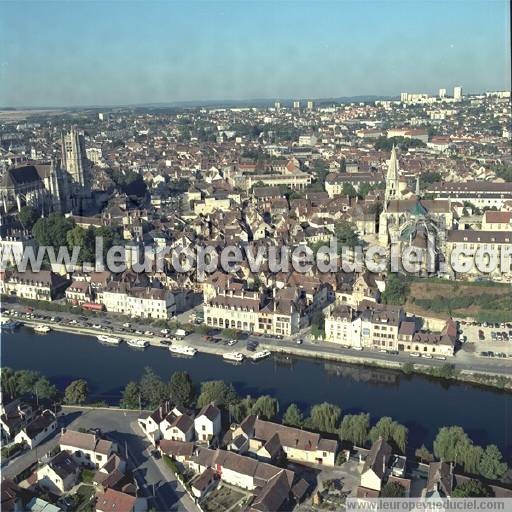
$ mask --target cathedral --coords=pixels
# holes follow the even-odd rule
[[[447,230],[451,229],[454,220],[452,206],[449,200],[427,200],[422,198],[418,178],[416,184],[416,189],[414,193],[409,190],[406,182],[400,175],[396,148],[393,147],[387,169],[385,193],[383,208],[379,218],[378,238],[379,243],[388,247],[392,244],[399,244],[400,248],[407,246],[413,246],[426,250],[429,237],[434,241],[437,256],[441,255],[440,250],[444,245],[445,237]]]
[[[89,209],[92,203],[92,197],[90,185],[90,169],[85,150],[84,135],[72,127],[69,133],[63,134],[61,142],[62,146],[61,159],[52,161],[48,163],[36,163],[10,168],[3,175],[0,184],[0,206],[2,213],[7,214],[13,211],[19,211],[24,205],[30,205],[40,209],[43,214],[51,212],[71,212],[82,215]]]

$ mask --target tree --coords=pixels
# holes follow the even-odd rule
[[[169,391],[170,399],[177,405],[186,406],[190,406],[194,399],[194,389],[192,381],[188,373],[184,371],[178,371],[173,374],[170,380]]]
[[[336,432],[341,414],[341,409],[336,405],[325,402],[324,403],[315,405],[311,408],[310,416],[308,420],[309,425],[315,430],[322,432],[332,433]]]
[[[452,496],[457,498],[480,497],[492,497],[493,494],[490,488],[486,486],[481,482],[476,480],[469,480],[456,487],[453,492]]]
[[[21,370],[16,372],[15,373],[16,389],[17,395],[29,394],[33,393],[35,384],[39,380],[40,376],[37,372],[29,370]]]
[[[45,377],[40,377],[36,382],[33,389],[34,392],[39,399],[55,399],[58,394],[57,388],[49,382],[49,380]]]
[[[381,436],[386,441],[392,441],[401,452],[404,453],[407,442],[408,429],[404,426],[393,420],[389,417],[382,417],[370,431],[369,436],[373,443]]]
[[[420,448],[416,449],[415,454],[416,458],[425,463],[429,463],[435,460],[431,452],[429,452],[429,451],[423,443]]]
[[[150,368],[146,367],[139,383],[141,395],[144,402],[152,408],[158,407],[168,396],[169,392],[169,389],[159,376]]]
[[[340,429],[340,435],[342,440],[349,441],[358,446],[363,447],[368,437],[369,426],[370,422],[370,415],[367,413],[362,413],[357,415],[345,415],[343,418]]]
[[[87,400],[88,394],[88,386],[87,381],[83,379],[79,379],[71,382],[66,388],[64,395],[64,402],[67,404],[83,404]]]
[[[405,497],[405,491],[404,487],[397,482],[388,482],[383,485],[380,495],[380,497],[385,498],[396,498]]]
[[[263,419],[270,420],[274,418],[277,414],[279,407],[279,403],[277,399],[273,398],[268,395],[263,395],[258,398],[255,402],[252,408],[252,414],[257,415]]]
[[[239,398],[232,384],[227,384],[221,380],[215,380],[201,383],[201,392],[199,396],[197,405],[200,409],[207,404],[212,403],[219,407],[223,407],[233,405],[238,402]]]
[[[286,410],[282,420],[283,424],[290,426],[299,428],[303,426],[303,415],[301,411],[298,406],[292,402]]]
[[[382,302],[386,304],[403,305],[406,301],[409,290],[409,280],[407,276],[397,273],[391,273],[388,277],[385,290],[382,294]]]
[[[337,239],[338,246],[338,250],[340,250],[342,246],[353,247],[360,245],[361,242],[357,233],[354,227],[350,222],[346,221],[341,221],[335,225],[335,235]]]
[[[33,227],[37,220],[39,219],[40,215],[37,209],[31,206],[27,205],[21,208],[18,214],[18,218],[25,229],[30,231]]]
[[[491,444],[487,446],[480,459],[478,469],[480,475],[491,480],[500,479],[508,470],[507,463],[502,461],[502,454],[496,445]]]
[[[463,454],[462,460],[464,471],[468,473],[477,474],[479,469],[480,462],[483,455],[483,449],[479,446],[471,445],[467,447],[467,448]]]
[[[342,194],[349,197],[354,198],[358,195],[356,190],[352,184],[348,182],[344,182],[343,185],[342,190]]]
[[[72,219],[66,218],[62,215],[57,213],[51,213],[48,217],[37,220],[33,227],[32,232],[37,242],[40,246],[50,246],[57,248],[67,246],[67,234],[74,226],[74,222]]]
[[[130,409],[138,409],[140,405],[141,396],[140,387],[138,383],[133,381],[128,382],[123,391],[122,397],[120,403],[120,407]]]
[[[462,428],[458,426],[452,426],[448,427],[442,427],[439,431],[433,444],[435,457],[446,462],[462,463],[464,459],[464,455],[472,444],[472,442]]]
[[[406,362],[408,363],[404,363],[401,365],[401,369],[404,374],[409,375],[413,373],[414,369],[414,365],[412,363]]]
[[[229,406],[230,415],[231,414],[235,421],[240,422],[251,413],[254,405],[255,401],[249,394],[245,398]]]
[[[11,368],[5,367],[1,369],[1,390],[4,397],[16,398],[17,396],[16,374]]]

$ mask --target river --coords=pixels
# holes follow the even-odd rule
[[[299,358],[276,356],[258,363],[246,362],[238,366],[225,362],[218,356],[199,354],[190,359],[173,356],[163,348],[152,347],[144,351],[133,350],[124,343],[117,347],[106,346],[96,341],[94,337],[55,332],[38,336],[26,327],[13,333],[2,333],[2,365],[17,369],[35,370],[46,376],[61,389],[76,378],[84,378],[88,381],[92,400],[102,400],[117,405],[123,387],[129,381],[138,379],[147,365],[167,381],[175,370],[187,370],[195,383],[207,380],[222,379],[233,383],[240,395],[270,394],[279,400],[282,412],[293,401],[306,411],[311,405],[325,401],[339,405],[344,413],[369,412],[375,422],[380,416],[390,416],[409,428],[410,445],[416,447],[424,443],[430,447],[438,429],[445,425],[460,425],[479,444],[495,443],[508,455],[512,455],[512,394],[460,383],[449,383],[421,376],[406,376],[398,372]]]

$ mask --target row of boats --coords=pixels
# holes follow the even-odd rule
[[[195,356],[198,351],[195,347],[184,345],[173,345],[169,346],[169,351],[174,354],[191,357]],[[120,337],[104,335],[98,335],[97,338],[100,342],[110,345],[117,346],[124,340]],[[243,353],[235,351],[223,354],[223,359],[227,361],[241,363],[246,357]],[[144,349],[149,346],[149,341],[142,339],[126,339],[127,345],[133,348]],[[263,350],[255,353],[248,357],[253,361],[258,361],[271,356],[271,352],[267,350]],[[51,327],[45,324],[36,324],[33,328],[36,333],[45,334],[51,331]],[[3,329],[14,329],[20,322],[8,321],[3,321],[1,325]]]

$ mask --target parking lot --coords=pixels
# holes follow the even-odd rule
[[[475,353],[484,357],[494,357],[503,358],[512,357],[512,323],[495,324],[491,325],[461,322],[459,323],[460,331],[459,339],[462,344],[474,344]]]

